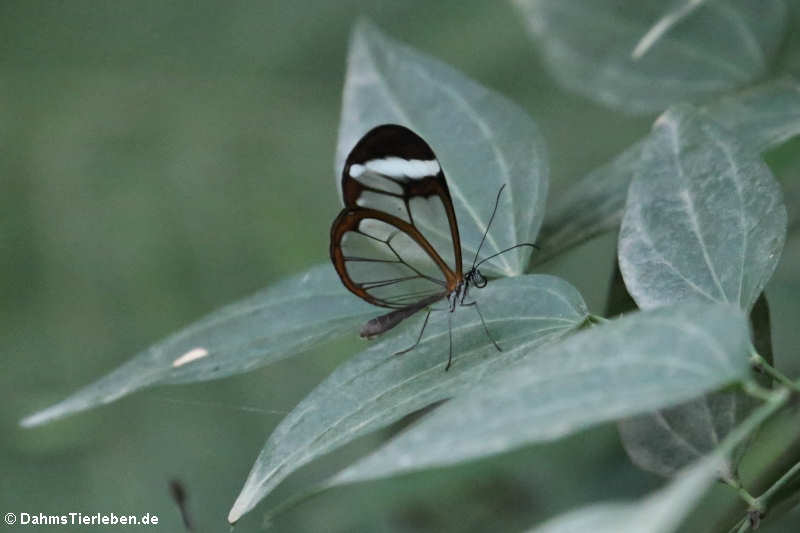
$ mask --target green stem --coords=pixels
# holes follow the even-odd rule
[[[601,317],[597,315],[590,314],[587,318],[589,322],[596,324],[604,324],[609,322],[609,320],[603,317]]]
[[[736,533],[744,533],[750,529],[750,522],[748,518],[746,518],[741,521],[741,525],[739,527],[736,531]]]
[[[773,390],[766,388],[762,386],[752,378],[741,385],[745,393],[759,400],[768,401],[773,394]]]
[[[763,512],[765,508],[764,503],[760,499],[753,496],[743,487],[739,487],[737,491],[740,497],[748,504],[750,508],[758,511]]]
[[[757,408],[723,440],[719,448],[724,455],[729,455],[735,447],[752,433],[768,418],[785,405],[790,397],[790,391],[783,387],[773,390],[764,389],[751,381],[745,382],[744,387],[747,392],[764,400],[763,404]],[[729,484],[734,487],[739,495],[749,505],[748,515],[730,530],[742,533],[750,530],[752,524],[750,514],[756,512],[760,517],[766,510],[769,498],[782,486],[788,483],[790,479],[800,471],[800,463],[793,467],[777,482],[758,498],[754,498],[748,491],[738,484]]]
[[[752,364],[762,370],[767,374],[780,383],[795,392],[800,393],[800,382],[793,381],[784,375],[767,362],[764,358],[757,353],[753,352],[750,359]]]
[[[793,466],[760,496],[757,499],[760,504],[763,508],[766,508],[770,500],[775,494],[778,491],[791,481],[800,473],[800,461]]]
[[[780,388],[773,391],[769,391],[764,397],[765,403],[757,408],[723,440],[719,448],[721,452],[727,455],[731,453],[735,447],[752,433],[769,417],[781,408],[788,400],[790,395],[788,390],[784,388]],[[747,389],[747,382],[744,387]]]

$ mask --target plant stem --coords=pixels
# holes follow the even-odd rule
[[[741,524],[737,530],[736,533],[743,533],[749,530],[750,528],[750,523],[749,519],[746,518],[742,520]]]
[[[742,441],[756,429],[761,423],[778,410],[788,401],[790,395],[788,390],[784,388],[780,388],[773,391],[764,392],[758,392],[766,402],[757,408],[722,441],[720,449],[723,453],[728,454]],[[745,390],[748,390],[750,382],[745,382]]]
[[[760,496],[757,499],[761,506],[765,508],[769,503],[770,499],[774,496],[775,493],[792,480],[796,476],[800,473],[800,461],[793,466]]]
[[[778,382],[792,390],[792,391],[800,393],[800,382],[795,382],[784,375],[767,362],[764,358],[754,351],[751,355],[751,363],[762,370]]]
[[[790,397],[790,392],[786,387],[781,387],[775,390],[764,389],[751,380],[744,383],[744,390],[754,396],[764,400],[763,404],[756,409],[724,439],[719,448],[725,455],[730,454],[734,447],[749,435],[768,418],[785,405]],[[759,518],[766,511],[769,499],[775,492],[791,480],[795,474],[800,473],[800,462],[794,466],[766,491],[760,497],[754,498],[742,485],[727,483],[737,490],[737,494],[749,505],[748,514],[729,531],[740,533],[748,531],[752,528],[751,517],[752,512]]]
[[[761,513],[764,509],[764,504],[761,499],[753,496],[743,487],[738,487],[737,491],[740,497],[748,504],[751,509],[757,510]]]
[[[773,393],[773,391],[760,385],[759,383],[752,379],[750,379],[742,384],[742,387],[745,393],[759,400],[768,401]]]

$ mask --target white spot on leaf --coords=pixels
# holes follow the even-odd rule
[[[187,352],[173,361],[172,366],[174,368],[176,368],[199,359],[206,357],[209,353],[206,349],[201,347],[197,347]]]

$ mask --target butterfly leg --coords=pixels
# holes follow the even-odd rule
[[[465,306],[474,307],[478,314],[486,334],[489,339],[491,340],[497,351],[502,352],[502,350],[490,333],[486,324],[483,316],[478,305],[477,300],[469,303],[464,303],[461,305]]]
[[[448,323],[449,345],[449,352],[448,361],[444,371],[448,371],[451,366],[452,362],[452,352],[453,354],[452,345],[452,311],[448,315]]]
[[[420,342],[429,319],[431,313],[434,309],[428,309],[427,313],[424,320],[423,324],[417,339],[415,343],[410,347],[400,351],[394,353],[393,356],[398,356],[406,353],[414,349]]]

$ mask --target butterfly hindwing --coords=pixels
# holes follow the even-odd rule
[[[360,297],[373,304],[397,309],[417,307],[448,295],[462,278],[461,252],[457,225],[450,195],[441,167],[433,152],[424,140],[406,128],[394,125],[383,125],[368,132],[348,156],[342,175],[342,190],[345,207],[334,222],[331,232],[331,258],[345,286]]]
[[[396,308],[404,307],[424,298],[447,291],[446,276],[431,258],[424,264],[413,265],[410,258],[428,254],[425,250],[426,243],[411,225],[400,219],[377,210],[362,208],[345,208],[337,218],[332,229],[331,257],[345,286],[357,295],[375,305]]]

